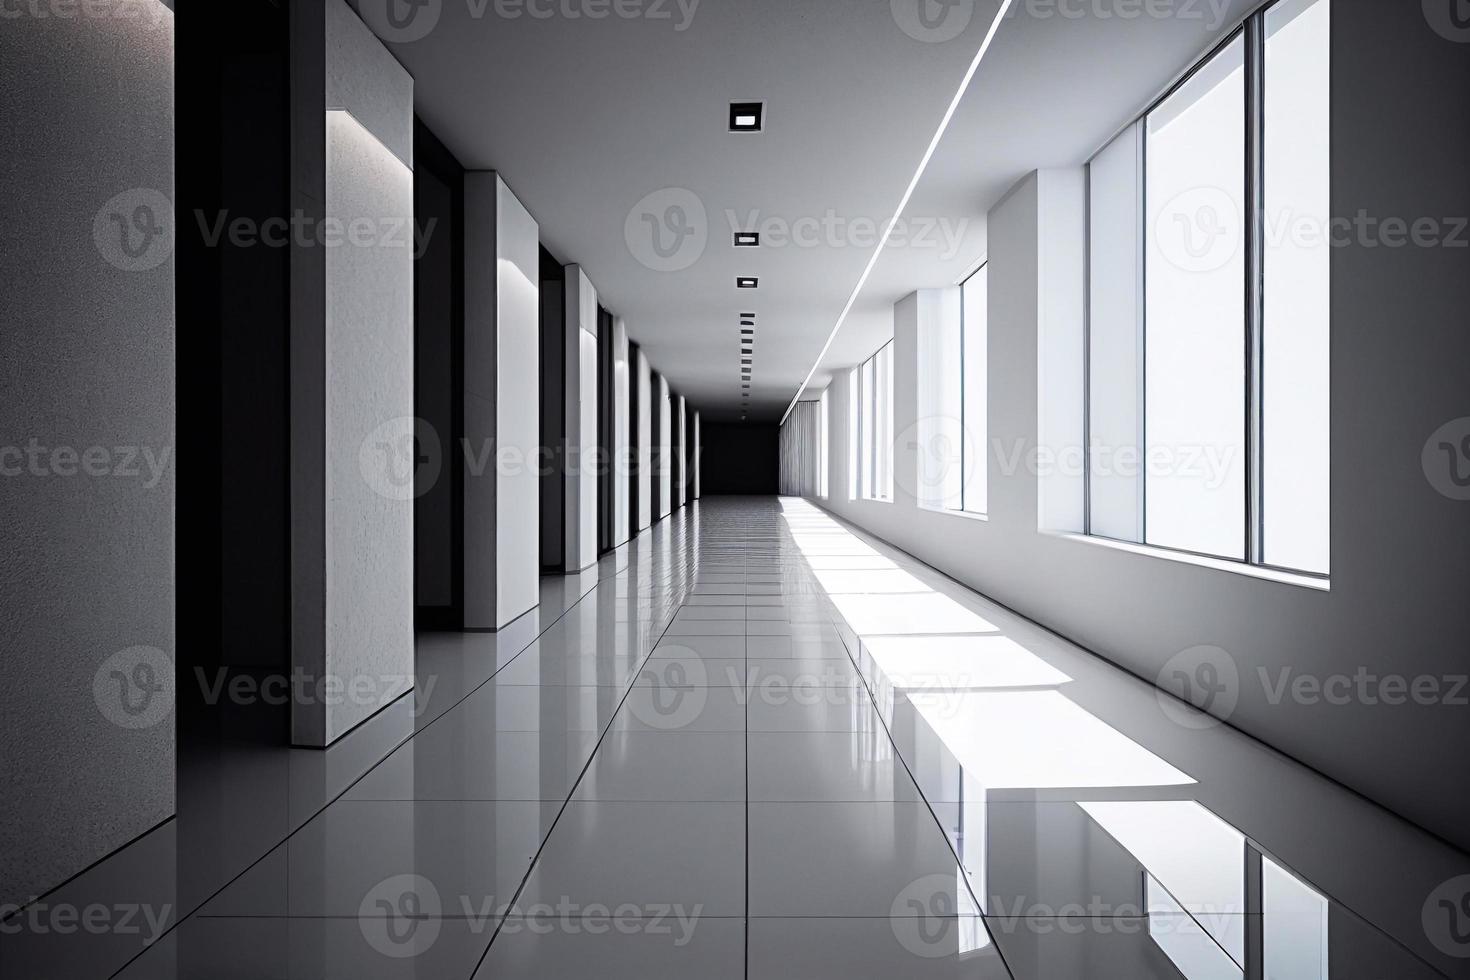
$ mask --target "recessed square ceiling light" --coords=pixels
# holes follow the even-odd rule
[[[734,247],[758,247],[760,244],[760,237],[758,232],[734,232]]]
[[[764,102],[731,102],[729,109],[729,131],[744,133],[751,132],[759,132],[763,129],[764,113]]]
[[[745,312],[738,315],[743,319],[753,320],[758,314],[751,312]]]
[[[746,289],[754,289],[759,287],[759,277],[740,276],[736,278],[737,288]]]
[[[741,354],[752,354],[754,349],[750,347],[741,347]]]

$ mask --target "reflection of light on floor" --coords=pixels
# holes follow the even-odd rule
[[[870,570],[816,570],[815,575],[822,588],[831,594],[846,593],[929,593],[933,590],[911,574],[899,568]]]
[[[1154,877],[1145,874],[1145,901],[1149,910],[1148,925],[1150,937],[1187,980],[1241,980],[1245,972],[1201,927],[1199,923],[1178,905]]]
[[[806,557],[807,564],[814,570],[848,570],[893,569],[898,567],[894,562],[879,555],[837,555],[833,556],[815,555]]]
[[[1268,858],[1262,857],[1263,958],[1266,977],[1289,977],[1293,980],[1327,980],[1329,973],[1329,900]]]
[[[874,636],[864,638],[863,644],[886,684],[896,688],[966,689],[1028,687],[1050,687],[1068,683],[1071,678],[1007,637],[1000,635],[970,636]]]
[[[1194,801],[1127,801],[1123,802],[1084,802],[1078,804],[1098,825],[1132,854],[1168,893],[1167,900],[1193,915],[1237,964],[1244,964],[1244,915],[1246,908],[1243,874],[1245,855],[1245,836]]]
[[[909,695],[909,700],[971,778],[986,788],[1043,788],[1190,785],[1193,779],[1058,693],[1049,691],[1017,691],[1013,692],[922,692]]]
[[[882,595],[878,594],[838,594],[829,596],[851,628],[861,636],[907,634],[996,633],[994,625],[948,597],[931,591],[923,594]]]

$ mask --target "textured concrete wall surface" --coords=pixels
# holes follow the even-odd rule
[[[0,89],[6,93],[0,128],[6,186],[0,196],[0,259],[7,283],[0,295],[0,482],[0,659],[6,667],[0,705],[0,906],[42,893],[174,814],[174,423],[173,15],[160,3],[129,19],[12,16],[0,27]]]

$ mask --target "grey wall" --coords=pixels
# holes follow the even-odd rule
[[[0,87],[7,95],[0,130],[7,175],[0,205],[6,287],[0,297],[0,510],[7,543],[0,551],[0,657],[8,668],[0,699],[0,906],[42,893],[174,814],[174,424],[173,103],[173,16],[162,4],[150,4],[134,19],[8,16],[0,33]],[[147,240],[134,229],[125,241],[116,220],[147,222],[139,207],[149,205],[165,233]],[[132,684],[140,664],[154,671],[152,698]]]
[[[320,307],[293,310],[292,364],[293,526],[309,532],[293,538],[293,600],[303,613],[293,618],[293,664],[306,674],[352,693],[299,699],[292,706],[293,740],[307,746],[327,746],[405,691],[413,673],[413,508],[415,471],[413,375],[413,81],[342,0],[300,4],[297,16],[312,23],[294,46],[298,74],[322,72],[325,97],[317,109],[307,88],[292,93],[302,126],[295,148],[300,194],[313,201],[319,193],[324,236],[293,251],[316,253],[302,258],[307,278],[292,289],[320,295]],[[312,38],[318,16],[323,18],[320,62]],[[319,144],[310,119],[315,112],[325,133]],[[321,186],[314,179],[319,146]]]
[[[991,460],[989,521],[920,511],[898,476],[894,504],[846,500],[849,394],[845,370],[832,384],[832,510],[1152,682],[1177,653],[1202,644],[1223,647],[1239,672],[1238,699],[1229,722],[1462,847],[1470,847],[1470,761],[1456,748],[1470,741],[1470,713],[1456,705],[1272,702],[1259,671],[1276,681],[1282,668],[1321,679],[1358,671],[1437,679],[1442,688],[1467,673],[1466,637],[1470,635],[1470,503],[1437,492],[1448,471],[1425,468],[1420,453],[1440,425],[1470,415],[1470,336],[1464,325],[1470,292],[1466,248],[1386,247],[1369,239],[1334,248],[1332,275],[1332,571],[1330,592],[1124,551],[1037,529],[1038,480],[1024,469],[1003,476]],[[1470,45],[1436,36],[1419,4],[1333,0],[1333,215],[1407,219],[1470,215],[1470,135],[1462,121],[1470,111]],[[1047,210],[1033,174],[990,214],[990,438],[1034,440],[1037,432],[1038,227]],[[896,325],[895,473],[913,472],[917,461],[901,433],[915,420],[911,324]]]

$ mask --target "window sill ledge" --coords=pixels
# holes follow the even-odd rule
[[[972,521],[976,521],[988,524],[989,518],[988,514],[983,514],[920,504],[916,506],[921,512],[939,515],[956,517]]]
[[[1317,577],[1212,557],[1173,551],[1145,545],[1072,532],[1043,532],[1063,539],[1138,555],[1171,561],[1322,592],[1330,592],[1330,579]]]

